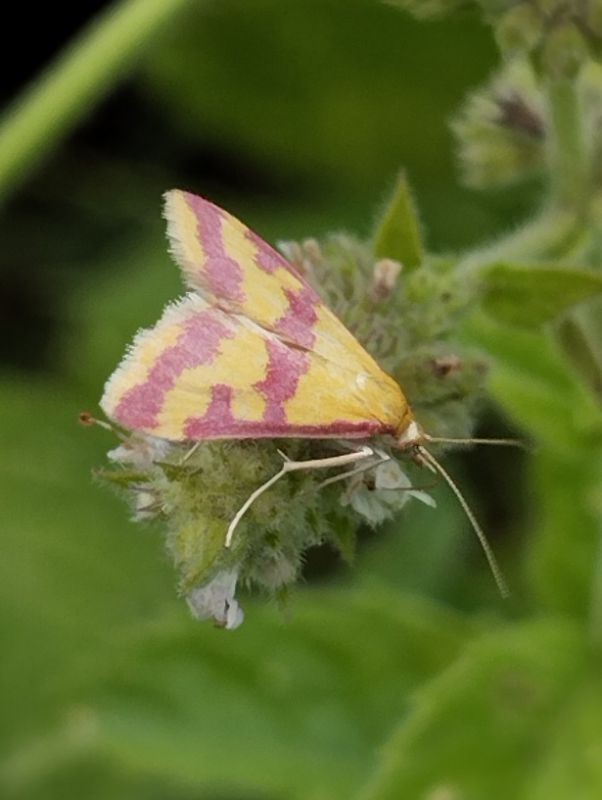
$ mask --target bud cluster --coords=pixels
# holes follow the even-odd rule
[[[297,461],[328,457],[342,452],[346,444],[331,440],[240,440],[178,444],[123,430],[120,445],[108,454],[113,466],[99,471],[99,476],[126,491],[136,521],[159,520],[167,529],[167,547],[180,576],[180,588],[194,614],[230,628],[240,624],[243,615],[235,594],[237,585],[249,585],[280,597],[298,577],[306,549],[327,542],[348,560],[353,556],[356,532],[362,521],[374,526],[395,515],[412,497],[432,505],[430,496],[410,489],[412,482],[403,464],[393,461],[344,481],[322,485],[332,472],[302,471],[287,475],[259,497],[240,521],[230,548],[225,547],[226,529],[248,497],[262,484],[280,470],[283,455]],[[468,302],[467,289],[455,284],[450,264],[435,260],[407,273],[395,259],[375,258],[371,246],[346,235],[333,235],[319,245],[315,240],[281,245],[284,252],[367,349],[399,382],[419,417],[422,411],[431,432],[465,434],[472,425],[471,404],[465,400],[476,394],[482,383],[482,369],[446,343]]]

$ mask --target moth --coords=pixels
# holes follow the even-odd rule
[[[500,590],[506,595],[506,585],[479,523],[453,480],[425,446],[429,443],[446,441],[505,443],[505,440],[456,440],[431,437],[418,423],[399,384],[383,370],[290,263],[283,256],[232,215],[207,200],[189,192],[173,190],[166,193],[164,211],[171,251],[191,292],[167,307],[155,327],[137,333],[122,362],[107,381],[100,405],[107,416],[121,426],[172,442],[199,443],[206,440],[256,438],[306,438],[346,440],[350,449],[336,456],[297,462],[285,459],[281,470],[252,493],[230,524],[224,544],[229,547],[240,519],[259,496],[289,471],[342,467],[341,478],[389,460],[390,455],[372,443],[375,437],[387,436],[395,448],[442,477],[456,495],[480,541]]]

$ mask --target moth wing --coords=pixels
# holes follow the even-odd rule
[[[335,366],[346,368],[355,375],[364,374],[387,385],[393,382],[342,323],[324,304],[317,293],[284,257],[235,217],[207,200],[188,192],[173,190],[166,193],[164,214],[167,219],[171,253],[181,268],[188,285],[216,305],[231,313],[241,314],[284,341],[317,354]]]
[[[371,377],[359,378],[344,367],[337,367],[311,351],[292,346],[241,314],[227,313],[194,292],[167,308],[156,326],[138,334],[123,361],[107,382],[101,405],[108,417],[125,427],[175,441],[235,438],[284,437],[363,437],[395,430],[407,406],[396,383],[387,388]]]

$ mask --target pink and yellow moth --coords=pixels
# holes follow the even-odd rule
[[[100,405],[108,417],[124,427],[176,443],[235,438],[332,438],[361,441],[350,451],[330,458],[301,462],[285,460],[282,470],[252,494],[230,525],[226,542],[229,546],[236,524],[256,498],[287,472],[302,469],[380,463],[390,456],[366,442],[376,435],[386,435],[400,449],[445,478],[459,498],[480,539],[499,585],[504,589],[503,580],[476,520],[453,482],[423,444],[435,440],[420,428],[398,383],[387,375],[288,261],[236,218],[207,200],[188,192],[173,190],[165,194],[165,214],[171,251],[191,292],[167,307],[156,326],[138,333],[121,364],[107,381]]]

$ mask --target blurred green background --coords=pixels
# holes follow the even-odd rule
[[[399,168],[405,166],[417,196],[430,249],[451,252],[516,225],[534,204],[534,190],[478,194],[458,186],[448,121],[469,88],[483,82],[498,60],[492,36],[476,14],[466,12],[427,25],[372,0],[227,0],[185,4],[164,21],[132,63],[115,69],[102,101],[92,93],[77,108],[82,121],[62,138],[49,111],[47,139],[32,150],[28,167],[10,178],[2,211],[1,285],[0,502],[2,529],[0,568],[0,793],[2,797],[254,800],[261,798],[425,798],[602,798],[602,698],[597,660],[586,654],[592,602],[589,577],[597,519],[591,508],[601,467],[579,410],[588,406],[577,380],[536,332],[509,338],[493,325],[479,329],[485,346],[499,359],[491,387],[508,416],[544,443],[540,455],[477,451],[452,459],[454,472],[489,531],[515,589],[514,599],[502,605],[460,512],[446,491],[437,490],[438,511],[414,507],[383,531],[366,536],[352,570],[327,552],[310,553],[305,582],[296,592],[286,614],[263,597],[245,598],[246,624],[233,634],[194,621],[175,593],[175,574],[164,551],[160,528],[134,526],[122,501],[92,482],[91,472],[114,442],[103,430],[78,427],[77,412],[95,409],[103,384],[137,328],[155,322],[164,304],[182,291],[177,270],[167,255],[160,209],[161,192],[176,185],[209,196],[272,241],[346,229],[367,235]],[[506,431],[499,408],[484,421],[482,434]]]

